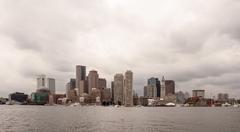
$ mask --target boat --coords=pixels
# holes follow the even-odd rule
[[[230,104],[226,102],[227,103],[222,104],[222,107],[228,107],[232,105]]]
[[[72,103],[74,104],[69,105],[73,107],[81,105],[78,103]]]
[[[175,107],[177,105],[174,103],[170,102],[168,103],[164,106],[171,107]]]
[[[117,107],[115,108],[120,107],[120,105],[116,105],[113,107]]]

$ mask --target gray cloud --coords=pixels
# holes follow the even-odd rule
[[[62,0],[58,1],[20,1],[2,0],[0,3],[0,59],[1,79],[0,96],[6,96],[9,92],[20,91],[30,93],[35,90],[36,84],[35,79],[36,75],[44,73],[57,79],[57,89],[60,93],[65,91],[65,85],[71,77],[75,77],[75,64],[82,64],[88,66],[88,70],[94,69],[98,70],[101,77],[106,77],[109,85],[115,73],[123,72],[130,68],[134,73],[134,89],[141,94],[147,78],[154,76],[161,78],[164,74],[167,79],[172,79],[176,81],[177,90],[191,91],[192,89],[203,88],[209,92],[229,92],[231,96],[239,98],[240,86],[237,79],[240,73],[239,65],[240,47],[240,17],[238,12],[240,12],[240,2],[236,0],[214,0],[210,2],[200,1],[192,1],[184,0],[180,2],[176,0],[172,1],[165,0],[161,1],[153,0],[155,1],[135,0],[131,1],[123,0],[119,1],[113,0],[102,1],[97,0],[89,1],[66,1]]]

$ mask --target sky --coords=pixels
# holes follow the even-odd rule
[[[240,98],[240,53],[240,0],[234,0],[150,0],[70,0],[20,0],[0,0],[0,96],[7,97],[9,93],[16,92],[24,92],[28,94],[32,92],[36,91],[36,79],[37,75],[43,74],[56,79],[56,89],[58,93],[64,93],[66,89],[65,86],[70,79],[75,77],[75,67],[77,64],[87,66],[87,71],[95,69],[102,78],[107,78],[109,88],[110,83],[116,73],[123,73],[128,70],[132,70],[134,75],[134,90],[141,95],[143,94],[143,88],[147,83],[147,79],[151,77],[157,77],[161,79],[163,75],[170,80],[175,80],[176,87],[176,91],[187,91],[191,94],[192,89],[205,89],[207,96],[213,96],[219,93],[229,93],[230,97]]]

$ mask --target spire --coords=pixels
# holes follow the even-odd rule
[[[164,75],[162,78],[162,81],[165,81]]]

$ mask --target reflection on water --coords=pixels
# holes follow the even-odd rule
[[[72,131],[109,132],[147,132],[159,131],[164,132],[200,132],[204,131],[215,132],[240,132],[240,108],[194,108],[174,107],[170,108],[160,107],[135,107],[129,108],[122,107],[118,108],[112,107],[102,107],[100,106],[96,107],[92,106],[86,107],[77,107],[55,106],[12,106],[2,105],[0,108],[0,131],[15,131],[19,132],[34,131],[49,131],[53,132],[66,131]]]

